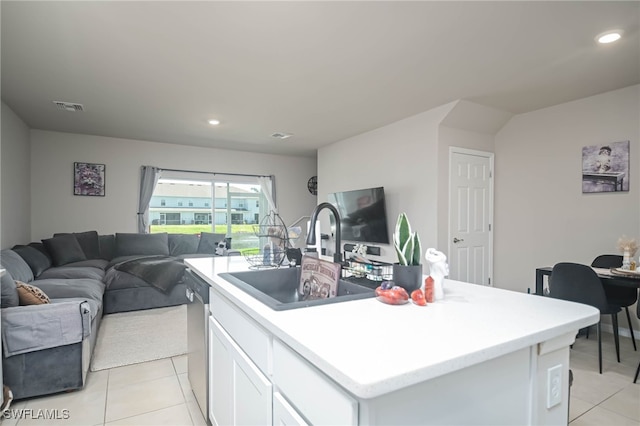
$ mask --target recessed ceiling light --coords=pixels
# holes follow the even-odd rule
[[[212,120],[208,120],[208,123],[211,125],[216,126],[220,124],[220,121],[215,119],[210,119]]]
[[[600,34],[596,36],[596,40],[598,43],[605,44],[614,42],[618,40],[622,37],[623,31],[621,30],[611,30]]]

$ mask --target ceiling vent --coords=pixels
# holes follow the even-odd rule
[[[58,101],[53,101],[57,108],[63,110],[73,112],[80,112],[84,111],[84,108],[82,104],[68,102]]]
[[[276,132],[271,135],[271,137],[279,139],[285,139],[289,138],[294,135],[293,134],[281,132]]]

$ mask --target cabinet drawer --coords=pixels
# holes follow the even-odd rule
[[[281,425],[292,426],[309,426],[306,422],[278,391],[273,393],[273,426],[283,426]]]
[[[288,347],[278,340],[274,338],[273,347],[273,382],[304,417],[312,424],[330,424],[355,425],[358,421],[358,407],[357,402],[335,384],[321,372]]]
[[[210,309],[214,318],[217,320],[236,343],[252,360],[265,375],[270,375],[269,362],[269,355],[270,339],[269,334],[247,315],[241,311],[215,290],[210,289]]]

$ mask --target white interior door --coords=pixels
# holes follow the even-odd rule
[[[492,233],[493,211],[493,154],[485,152],[456,148],[450,148],[449,207],[449,256],[450,278],[466,282],[491,286],[493,242]]]

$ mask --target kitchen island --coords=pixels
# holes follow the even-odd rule
[[[242,257],[187,259],[188,266],[210,285],[209,360],[209,418],[212,423],[311,424],[567,424],[569,347],[579,329],[597,323],[600,312],[590,306],[449,280],[444,281],[445,299],[424,307],[410,303],[396,306],[383,304],[374,298],[276,312],[217,274],[247,270],[249,266]]]

